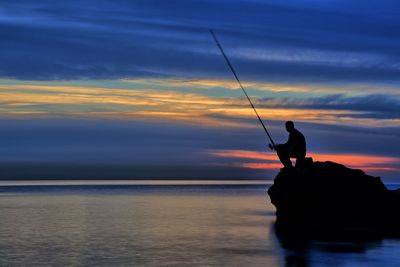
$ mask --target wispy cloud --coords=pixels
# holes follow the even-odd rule
[[[312,153],[312,152],[307,155],[313,157],[314,161],[331,161],[340,163],[353,168],[364,169],[362,170],[373,172],[400,172],[400,157],[392,157],[380,156],[369,154],[345,154],[323,153]],[[275,169],[280,168],[282,164],[279,161],[275,153],[271,153],[245,150],[216,150],[208,152],[212,155],[225,158],[232,158],[237,160],[232,163],[233,166],[255,169]]]
[[[398,62],[398,17],[390,14],[398,8],[391,0],[381,1],[378,6],[374,1],[362,4],[362,12],[358,12],[360,6],[357,1],[333,1],[328,5],[317,4],[313,1],[301,1],[301,5],[289,1],[211,1],[134,1],[92,2],[68,1],[55,5],[50,1],[33,2],[25,1],[3,3],[0,15],[0,32],[3,38],[0,47],[0,76],[26,80],[52,80],[161,77],[211,78],[226,79],[230,76],[209,35],[208,28],[214,28],[221,35],[221,39],[238,70],[249,80],[297,83],[302,82],[313,83],[317,82],[330,83],[340,82],[361,83],[398,83],[400,70]],[[374,12],[379,8],[382,12]]]
[[[398,86],[365,84],[326,84],[322,83],[318,84],[308,84],[298,83],[294,84],[286,83],[261,82],[248,80],[242,80],[241,82],[245,89],[251,91],[253,96],[261,96],[286,93],[295,96],[301,96],[304,98],[318,95],[328,97],[334,93],[339,96],[341,95],[358,96],[368,94],[375,94],[379,91],[380,94],[389,94],[399,96]],[[210,94],[216,95],[217,89],[222,89],[227,90],[224,95],[229,94],[233,95],[232,90],[237,90],[237,95],[241,95],[240,87],[232,75],[229,79],[182,78],[165,78],[125,79],[119,80],[123,83],[131,84],[135,86],[156,86],[170,90],[209,90],[212,92],[204,92]]]
[[[248,102],[241,94],[235,97],[229,96],[209,96],[206,91],[199,89],[192,92],[174,89],[174,83],[166,79],[167,88],[159,88],[164,80],[158,80],[153,85],[155,89],[151,89],[151,84],[142,83],[147,88],[115,88],[33,84],[6,84],[0,85],[0,108],[3,116],[38,114],[90,117],[111,117],[178,121],[186,123],[199,123],[203,125],[231,127],[257,127],[254,117],[254,112],[249,106]],[[400,126],[399,102],[396,95],[383,95],[347,96],[342,94],[319,97],[299,98],[287,97],[253,98],[259,112],[263,119],[283,121],[289,119],[297,121],[324,124],[333,124],[367,126]],[[216,84],[224,86],[226,82],[210,81],[197,81],[185,85],[189,88],[196,86],[212,86]]]

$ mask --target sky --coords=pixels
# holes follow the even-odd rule
[[[306,136],[309,155],[316,161],[334,161],[353,168],[359,168],[388,182],[400,181],[400,27],[400,4],[393,0],[354,1],[350,0],[213,0],[167,1],[159,0],[13,1],[0,1],[0,179],[273,179],[281,166],[276,155],[267,148],[269,142],[258,121],[210,35],[209,29],[213,29],[276,143],[284,143],[288,139],[283,122],[293,120],[297,128]]]

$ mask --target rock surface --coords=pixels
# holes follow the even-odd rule
[[[335,235],[340,234],[346,235],[350,233],[365,233],[391,236],[395,235],[400,236],[400,190],[388,190],[379,178],[367,175],[362,170],[352,169],[333,162],[315,162],[301,170],[294,169],[280,171],[268,191],[270,197],[277,210],[277,227],[301,231],[305,233],[315,232],[319,233],[323,232]]]

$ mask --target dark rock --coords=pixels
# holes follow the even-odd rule
[[[309,234],[314,233],[319,234],[323,233],[334,236],[345,235],[354,235],[362,237],[365,233],[376,235],[400,235],[400,190],[388,190],[379,178],[367,175],[361,170],[348,168],[342,165],[332,162],[314,162],[308,168],[285,170],[280,171],[275,180],[273,185],[269,188],[268,193],[277,210],[277,220],[276,227],[285,231]]]

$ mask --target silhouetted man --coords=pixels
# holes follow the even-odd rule
[[[274,147],[277,152],[277,154],[285,169],[293,168],[290,158],[296,158],[296,166],[303,161],[306,155],[306,141],[304,135],[294,127],[294,123],[291,121],[287,121],[285,124],[287,132],[289,132],[289,136],[288,141],[284,144],[279,144]]]

